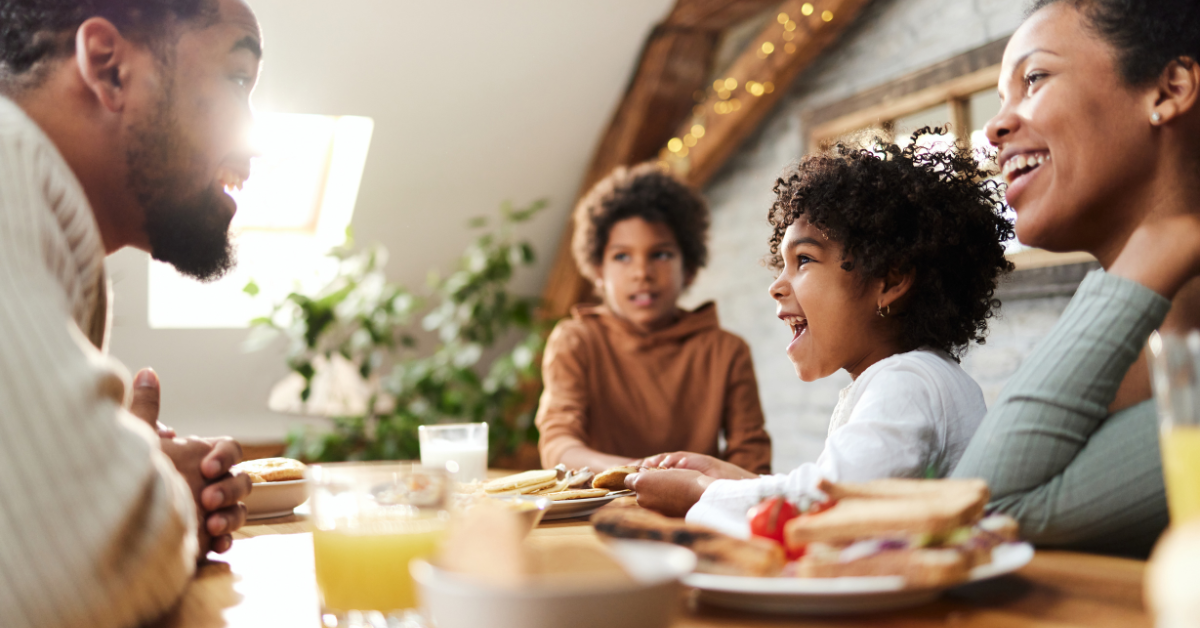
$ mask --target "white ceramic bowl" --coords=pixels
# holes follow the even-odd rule
[[[415,560],[410,565],[411,572],[418,585],[425,614],[440,628],[617,628],[668,628],[679,606],[681,586],[679,579],[694,569],[696,560],[694,554],[685,548],[658,542],[622,540],[608,544],[608,548],[635,581],[606,587],[574,586],[545,586],[514,589],[489,586],[440,569],[423,560]]]
[[[291,515],[294,508],[305,502],[308,498],[308,480],[285,481],[257,483],[253,485],[251,492],[244,501],[247,507],[247,519],[258,519]]]

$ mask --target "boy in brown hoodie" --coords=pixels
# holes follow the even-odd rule
[[[664,451],[693,451],[721,458],[754,473],[769,473],[771,449],[763,418],[749,348],[741,338],[719,328],[715,304],[709,302],[690,312],[678,307],[677,300],[707,260],[708,207],[697,193],[651,164],[628,168],[619,168],[595,186],[576,208],[573,252],[580,271],[594,283],[605,304],[573,307],[572,318],[561,321],[549,337],[543,364],[544,387],[536,420],[541,436],[539,447],[543,466],[589,467],[596,470],[630,463]],[[719,446],[719,436],[725,436],[724,451]]]

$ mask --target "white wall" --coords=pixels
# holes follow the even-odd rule
[[[387,273],[396,281],[420,288],[430,267],[448,268],[471,237],[463,226],[469,217],[493,211],[504,200],[522,203],[546,196],[552,205],[526,232],[539,248],[540,265],[517,280],[519,291],[539,293],[593,147],[625,88],[646,35],[671,7],[671,0],[605,0],[601,2],[565,2],[561,0],[462,0],[455,2],[404,0],[345,0],[335,3],[306,0],[250,0],[263,26],[266,46],[263,75],[253,100],[260,111],[372,116],[376,126],[352,225],[361,244],[379,240],[392,251]],[[153,365],[164,381],[163,419],[186,433],[228,433],[250,442],[279,440],[295,418],[272,415],[265,407],[268,390],[286,372],[278,351],[242,354],[243,330],[149,330],[146,321],[146,255],[125,250],[108,262],[116,291],[112,353],[132,370]]]

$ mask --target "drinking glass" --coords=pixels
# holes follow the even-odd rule
[[[321,600],[322,624],[328,628],[407,628],[421,626],[413,584],[408,568],[409,560],[433,555],[448,526],[447,498],[449,481],[444,470],[408,463],[342,463],[310,465],[308,472],[316,574]]]
[[[424,466],[435,468],[444,468],[455,481],[462,483],[486,480],[488,453],[488,427],[486,423],[466,423],[429,426],[418,426],[421,462]]]
[[[1188,520],[1200,518],[1200,331],[1193,330],[1185,335],[1153,333],[1148,343],[1151,355],[1152,383],[1157,402],[1160,430],[1160,443],[1169,508],[1172,524],[1177,525]]]

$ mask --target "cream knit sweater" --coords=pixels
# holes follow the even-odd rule
[[[15,103],[0,97],[0,623],[9,628],[106,627],[134,626],[161,614],[179,598],[194,569],[196,514],[190,490],[169,459],[160,452],[154,431],[122,408],[128,372],[102,353],[108,316],[103,247],[97,225],[81,185],[51,141]]]

